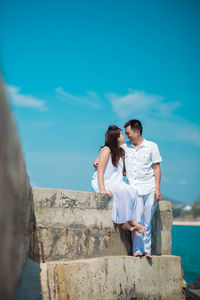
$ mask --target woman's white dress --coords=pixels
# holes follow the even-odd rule
[[[112,213],[112,220],[118,224],[125,223],[126,221],[137,220],[136,212],[137,206],[137,193],[130,185],[126,184],[123,180],[123,161],[121,157],[119,161],[117,168],[112,163],[111,155],[110,154],[107,165],[104,172],[104,182],[106,190],[112,193],[113,198]],[[97,171],[95,171],[91,182],[93,190],[99,194],[100,190],[98,182]],[[104,146],[100,152],[105,148]]]

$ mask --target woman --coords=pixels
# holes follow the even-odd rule
[[[112,220],[118,224],[122,224],[122,228],[125,230],[129,230],[131,231],[136,230],[140,233],[144,233],[147,229],[145,227],[136,222],[136,217],[137,193],[128,185],[123,181],[123,171],[125,170],[124,155],[124,150],[120,146],[125,143],[123,134],[120,128],[114,125],[111,125],[106,132],[105,137],[105,145],[100,151],[98,161],[98,170],[94,174],[92,180],[92,186],[94,191],[109,195],[113,195]]]

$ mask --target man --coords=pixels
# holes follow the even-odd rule
[[[129,120],[124,126],[126,135],[129,140],[126,144],[122,145],[125,151],[126,176],[130,185],[136,190],[138,194],[137,216],[137,220],[148,229],[144,234],[140,234],[135,231],[132,233],[133,251],[133,255],[136,257],[145,255],[146,257],[151,258],[151,221],[157,205],[157,201],[161,200],[162,198],[160,191],[160,180],[161,176],[160,163],[162,159],[159,152],[158,146],[153,142],[145,140],[142,136],[143,129],[140,120]],[[99,161],[95,159],[94,166],[97,167]]]
[[[129,140],[129,142],[123,145],[125,152],[126,175],[129,183],[138,192],[138,210],[137,212],[140,223],[148,229],[144,234],[139,234],[136,232],[132,232],[133,250],[133,254],[135,257],[144,255],[149,258],[151,258],[151,221],[157,205],[157,201],[162,199],[160,191],[160,180],[161,176],[160,163],[162,159],[159,152],[158,146],[153,142],[145,140],[142,136],[143,129],[140,120],[129,120],[124,126],[126,135]]]

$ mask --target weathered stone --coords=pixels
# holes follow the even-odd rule
[[[83,210],[87,208],[88,209],[106,209],[110,210],[112,207],[111,198],[108,196],[95,193],[84,192],[68,190],[48,188],[33,188],[34,202],[35,207],[39,206],[40,207],[52,207],[78,208]]]
[[[10,112],[1,81],[0,82],[0,240],[0,264],[1,268],[0,277],[0,296],[5,300],[13,299],[14,292],[20,277],[24,265],[27,258],[27,254],[29,245],[29,233],[31,221],[32,204],[31,197],[31,188],[29,184],[29,178],[26,172],[23,154],[16,129],[13,119]]]
[[[182,281],[180,257],[170,256],[156,256],[150,261],[144,257],[141,259],[128,256],[120,256],[112,257],[103,257],[65,262],[51,262],[47,263],[48,283],[52,300],[58,299],[61,300],[67,299],[74,300],[84,299],[107,300],[125,299],[146,300],[153,300],[157,299],[168,300],[182,300]]]
[[[33,197],[36,222],[36,230],[33,235],[35,242],[30,251],[30,257],[38,261],[46,261],[84,258],[111,255],[131,255],[132,251],[132,247],[130,233],[122,231],[120,226],[115,226],[112,221],[111,217],[112,213],[112,198],[94,193],[42,188],[33,188]],[[162,201],[158,205],[153,222],[152,243],[153,254],[171,254],[171,235],[172,215],[171,204],[166,201]]]
[[[166,255],[171,254],[171,235],[172,223],[173,219],[172,212],[171,202],[167,201],[160,201],[158,204],[157,208],[152,221],[152,254],[157,255]]]
[[[31,247],[30,257],[36,261],[40,261],[44,262],[49,261],[56,260],[84,258],[111,255],[120,255],[126,254],[131,255],[131,246],[130,233],[122,231],[119,227],[113,227],[113,231],[98,230],[80,229],[81,228],[76,229],[70,228],[66,229],[60,228],[37,228],[36,233],[37,244],[35,244],[35,248]]]

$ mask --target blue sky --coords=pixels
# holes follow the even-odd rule
[[[98,152],[99,146],[104,144],[104,134],[109,124],[116,124],[122,128],[125,121],[138,117],[144,125],[144,138],[157,142],[163,159],[162,168],[162,194],[181,201],[190,202],[200,196],[199,180],[200,176],[200,121],[199,116],[200,54],[200,4],[199,0],[139,1],[100,0],[94,1],[3,1],[1,2],[0,37],[0,56],[1,72],[24,151],[27,167],[31,182],[34,186],[51,187],[90,191],[90,182],[93,171],[92,163]]]

